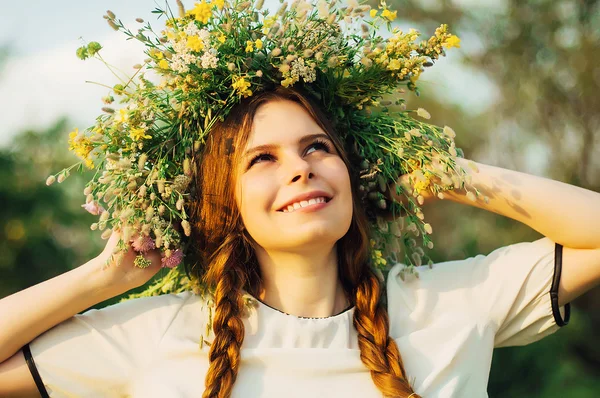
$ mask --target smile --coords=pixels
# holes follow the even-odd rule
[[[329,200],[325,197],[315,197],[317,198],[312,198],[308,200],[299,201],[292,204],[281,210],[280,211],[284,213],[289,213],[294,212],[301,209],[308,209],[315,210],[319,209],[323,207],[327,204]]]

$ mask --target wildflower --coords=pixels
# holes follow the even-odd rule
[[[244,77],[237,76],[233,76],[232,88],[234,88],[239,95],[243,95],[245,97],[252,96],[252,91],[248,88],[252,85],[244,79]]]
[[[188,236],[188,238],[191,234],[191,228],[190,224],[187,220],[183,220],[181,223],[181,225],[184,231],[185,236]]]
[[[424,225],[424,229],[427,234],[432,234],[433,230],[432,231],[432,226],[428,223],[427,223]]]
[[[415,266],[417,266],[417,267],[422,265],[422,259],[418,252],[416,252],[411,255],[411,256],[413,260]]]
[[[207,3],[203,0],[201,2],[197,2],[192,10],[188,11],[187,14],[194,16],[195,20],[200,22],[206,24],[210,18],[212,14],[211,8],[212,8],[211,4]]]
[[[142,235],[139,235],[133,239],[131,243],[132,248],[136,251],[138,252],[142,252],[143,253],[152,250],[156,248],[154,240],[151,237]]]
[[[142,269],[148,268],[151,264],[151,261],[147,259],[142,255],[140,254],[141,255],[137,255],[134,260],[134,266],[139,268]]]
[[[451,138],[455,138],[456,136],[456,134],[453,129],[448,126],[444,126],[443,131],[444,134]]]
[[[158,67],[161,69],[169,69],[169,63],[164,59],[163,59],[158,62]]]
[[[375,18],[375,17],[377,14],[377,10],[375,9],[371,9],[369,13],[369,14],[371,18]]]
[[[174,178],[172,186],[172,189],[175,191],[181,192],[181,193],[185,192],[191,181],[190,177],[186,175],[179,175]],[[191,176],[191,171],[190,174]]]
[[[323,18],[322,19],[326,18],[329,14],[329,7],[326,0],[319,0],[318,4],[317,2],[317,7],[319,18]]]
[[[222,10],[223,9],[225,4],[225,0],[213,0],[213,4],[217,6],[218,10]]]
[[[178,7],[179,17],[182,18],[186,16],[185,8],[181,0],[176,0],[177,5]]]
[[[184,160],[183,165],[183,167],[184,175],[188,176],[191,175],[190,160],[190,159],[186,157]]]
[[[108,239],[112,234],[112,230],[108,229],[104,231],[101,236],[101,239],[104,240]]]
[[[53,184],[56,180],[56,177],[52,175],[50,176],[46,179],[46,185],[49,186]]]
[[[226,40],[226,36],[224,34],[220,34],[218,38],[218,40],[220,43],[224,43]]]
[[[202,68],[207,69],[216,68],[218,63],[218,58],[214,55],[215,49],[210,49],[212,50],[206,52],[200,57],[200,61]]]
[[[390,22],[395,20],[397,16],[397,11],[393,11],[393,12],[386,8],[385,7],[381,14],[381,17],[388,20]]]
[[[327,63],[328,67],[332,68],[336,67],[339,63],[339,61],[338,57],[334,55],[329,58]]]
[[[460,48],[460,38],[459,38],[455,35],[451,35],[441,45],[447,48],[454,48],[452,47]]]
[[[199,52],[203,50],[204,48],[204,44],[202,40],[197,36],[189,36],[187,39],[186,43],[186,47],[194,51]]]
[[[245,52],[253,52],[254,50],[254,42],[249,40],[249,41],[246,42],[246,45]]]
[[[419,116],[425,119],[430,119],[431,117],[430,113],[424,109],[422,108],[418,108],[417,111],[418,116]]]
[[[146,134],[146,132],[144,128],[132,128],[131,127],[129,137],[134,141],[138,141],[142,139],[148,139],[152,138],[150,135]]]
[[[73,151],[77,156],[83,160],[86,166],[90,169],[94,167],[93,163],[88,157],[93,149],[94,148],[90,139],[80,134],[76,127],[69,135],[69,150]],[[59,183],[61,182],[61,176],[59,176]],[[64,176],[62,179],[63,181],[65,177]]]
[[[255,46],[257,50],[258,50],[262,49],[263,45],[263,43],[261,39],[256,39],[254,43]]]
[[[94,42],[90,42],[87,46],[87,48],[89,56],[93,56],[102,49],[102,45],[101,47],[100,43],[93,41]]]
[[[281,85],[286,88],[290,86],[295,82],[293,78],[289,77],[281,81]]]
[[[176,266],[180,264],[183,258],[183,251],[180,249],[178,249],[173,252],[169,251],[171,250],[166,250],[164,255],[163,255],[161,259],[161,263],[163,267],[171,268],[175,268]],[[166,254],[168,253],[169,255]]]

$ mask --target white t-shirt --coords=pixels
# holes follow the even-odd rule
[[[398,274],[403,265],[397,264],[391,269],[386,283],[391,336],[397,343],[409,378],[416,392],[426,398],[443,397],[486,397],[493,347],[529,344],[554,332],[569,319],[568,305],[559,309],[555,300],[553,308],[550,290],[557,291],[560,263],[555,263],[555,244],[546,237],[536,241],[516,244],[497,249],[489,255],[419,267],[419,278],[401,279]],[[77,315],[49,330],[30,343],[32,357],[50,397],[149,397],[172,398],[201,396],[208,364],[208,346],[199,347],[200,335],[205,333],[207,312],[206,301],[191,292],[133,300]],[[355,397],[368,398],[382,397],[360,359],[356,331],[352,323],[354,307],[329,318],[303,318],[285,314],[260,302],[244,321],[246,333],[241,352],[242,361],[231,397]]]

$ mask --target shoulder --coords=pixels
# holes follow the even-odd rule
[[[168,328],[169,324],[184,310],[196,307],[202,307],[202,303],[206,301],[203,297],[198,295],[191,291],[186,291],[179,293],[173,293],[154,296],[136,298],[122,301],[99,309],[91,309],[81,314],[76,315],[77,320],[94,324],[98,326],[108,326],[116,324],[123,325],[141,323],[152,323],[163,328]]]

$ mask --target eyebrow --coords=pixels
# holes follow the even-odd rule
[[[242,157],[245,158],[249,157],[253,154],[259,152],[267,152],[272,151],[278,147],[278,145],[272,144],[266,144],[264,145],[260,145],[252,148],[246,151]],[[301,146],[309,142],[311,142],[318,138],[322,138],[331,141],[331,138],[327,134],[323,133],[318,133],[316,134],[312,134],[304,136],[297,142]]]

